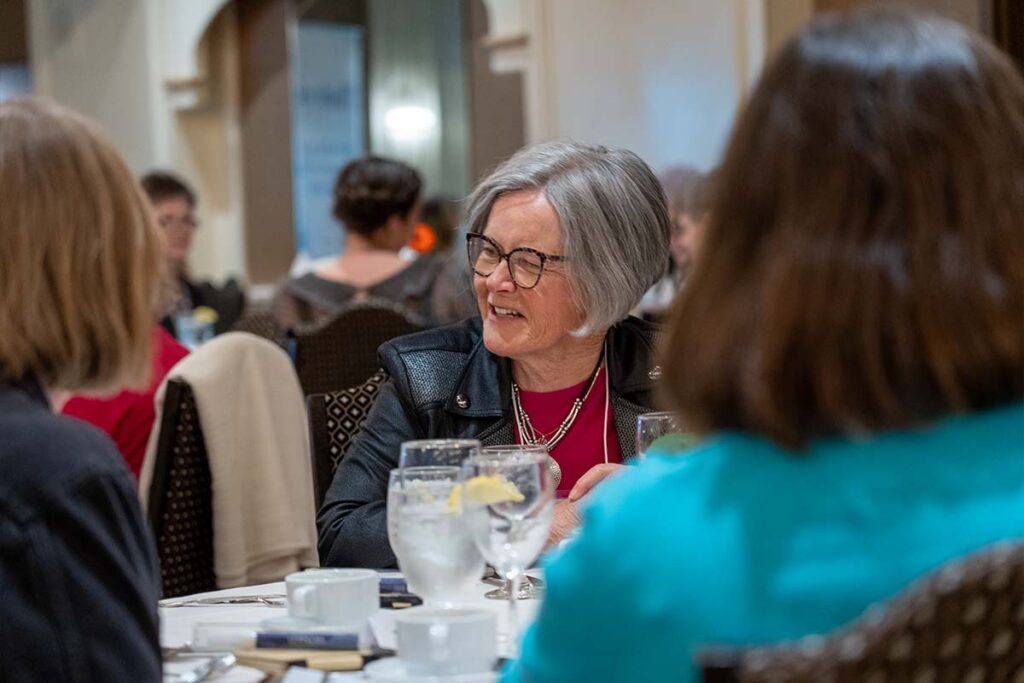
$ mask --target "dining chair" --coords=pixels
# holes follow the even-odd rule
[[[212,497],[212,482],[207,452],[192,386],[180,379],[169,379],[167,383],[152,480],[149,490],[148,519],[156,543],[161,573],[162,596],[166,598],[215,590]]]
[[[247,313],[233,325],[232,331],[250,333],[273,342],[282,348],[286,347],[287,330],[280,324],[272,313],[268,312]]]
[[[885,683],[975,683],[1024,681],[1024,543],[1007,543],[993,546],[948,564],[922,578],[889,601],[868,609],[858,620],[825,636],[808,636],[794,643],[748,648],[706,648],[697,655],[704,683],[852,683],[856,682]]]
[[[295,330],[293,334],[293,357],[295,368],[305,395],[333,392],[360,385],[373,375],[378,369],[377,351],[379,346],[394,338],[422,330],[423,324],[402,308],[385,300],[371,299],[347,306],[328,319],[314,326]]]
[[[154,399],[160,417],[169,407],[165,393],[169,380],[183,380],[191,388],[210,475],[213,511],[213,569],[218,589],[279,581],[289,573],[317,565],[315,513],[307,415],[301,388],[289,357],[279,346],[248,333],[230,332],[211,339],[175,365]],[[139,477],[144,506],[149,504],[148,496],[155,472],[158,445],[155,437],[148,446]]]
[[[314,394],[307,396],[314,489],[316,508],[320,507],[337,469],[355,436],[360,432],[381,387],[388,377],[384,369],[379,369],[366,381],[351,388],[333,392]]]

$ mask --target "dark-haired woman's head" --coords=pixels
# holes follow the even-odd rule
[[[422,184],[420,176],[415,169],[399,161],[373,156],[369,156],[351,162],[340,171],[335,184],[333,212],[335,217],[344,224],[347,231],[363,236],[379,248],[398,250],[411,239],[418,217]]]
[[[692,428],[700,432],[725,429],[751,430],[793,447],[817,435],[866,433],[922,423],[944,414],[982,409],[1024,398],[1024,79],[1009,58],[978,36],[949,21],[898,11],[873,10],[819,18],[796,37],[769,67],[736,124],[717,183],[704,252],[677,306],[666,350],[668,393]]]
[[[153,207],[157,223],[163,231],[164,239],[164,251],[174,273],[184,273],[195,230],[199,225],[195,216],[196,196],[192,189],[177,175],[164,171],[151,171],[142,177],[140,182]]]

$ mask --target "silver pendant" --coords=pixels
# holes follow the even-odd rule
[[[562,478],[562,473],[561,468],[557,461],[552,456],[548,455],[548,468],[554,482],[555,489],[558,487]]]

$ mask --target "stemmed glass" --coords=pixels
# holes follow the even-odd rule
[[[510,642],[516,642],[518,631],[516,604],[519,584],[527,568],[537,559],[548,537],[553,517],[555,486],[548,464],[548,454],[523,448],[499,455],[488,453],[468,459],[462,466],[462,512],[468,523],[473,540],[483,557],[505,578],[511,581],[512,588],[509,592],[510,618]]]
[[[522,453],[536,453],[548,456],[548,467],[552,470],[550,456],[546,446],[539,444],[524,444],[520,445],[505,445],[487,446],[482,449],[483,455],[499,458]],[[525,576],[525,580],[521,581],[516,596],[518,600],[539,599],[541,595],[540,591],[529,576]],[[512,587],[512,581],[506,579],[504,585],[486,593],[484,597],[494,600],[508,600]]]
[[[638,416],[637,421],[636,447],[638,456],[641,460],[645,458],[647,450],[654,441],[668,434],[681,433],[681,426],[675,413],[669,412],[649,412]]]
[[[388,494],[388,536],[402,572],[411,590],[421,596],[428,605],[451,608],[478,581],[485,563],[475,544],[460,506],[453,494],[461,479],[459,468],[450,466],[424,466],[392,470]]]

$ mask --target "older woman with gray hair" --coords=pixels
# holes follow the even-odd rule
[[[481,318],[391,341],[380,348],[381,363],[389,375],[363,428],[337,471],[318,518],[320,555],[323,565],[389,567],[397,563],[387,540],[386,499],[389,471],[396,466],[401,442],[427,438],[476,438],[486,445],[545,443],[561,474],[552,542],[577,526],[576,503],[598,482],[634,457],[635,417],[650,408],[652,383],[659,371],[650,364],[656,328],[627,314],[648,288],[664,274],[671,225],[664,194],[653,171],[633,152],[561,142],[542,144],[519,151],[479,185],[469,200],[468,254]]]

